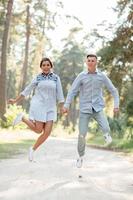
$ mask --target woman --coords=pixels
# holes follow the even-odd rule
[[[40,67],[42,72],[36,76],[28,86],[21,92],[19,96],[14,99],[9,99],[9,104],[14,104],[19,102],[29,95],[33,89],[35,90],[33,96],[31,100],[29,114],[29,119],[26,119],[23,114],[24,113],[20,113],[16,118],[13,123],[13,127],[14,126],[21,122],[21,121],[25,123],[30,129],[39,134],[41,133],[41,134],[35,143],[33,147],[30,147],[29,152],[29,161],[33,161],[33,154],[36,149],[47,139],[50,134],[52,129],[53,123],[57,118],[57,106],[56,108],[57,101],[57,99],[60,104],[60,108],[62,112],[63,102],[64,104],[64,98],[63,94],[62,87],[59,76],[52,72],[51,69],[53,68],[53,64],[49,58],[43,58],[40,63]]]

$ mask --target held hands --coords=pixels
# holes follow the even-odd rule
[[[69,111],[70,110],[64,107],[64,103],[60,103],[59,108],[60,106],[60,114],[63,115],[63,114],[67,115]]]
[[[68,115],[69,113],[69,109],[64,107],[63,108],[63,114]]]
[[[61,114],[63,114],[68,115],[69,111],[69,109],[64,107],[63,105],[62,108],[60,110]]]

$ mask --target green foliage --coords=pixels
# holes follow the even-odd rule
[[[117,23],[118,25],[115,32],[114,37],[112,40],[108,41],[104,44],[103,48],[99,50],[98,54],[101,58],[100,65],[101,65],[103,69],[107,70],[112,80],[115,84],[115,85],[119,90],[121,96],[125,94],[123,94],[125,85],[131,81],[133,77],[132,74],[132,65],[133,59],[132,55],[133,49],[133,42],[132,38],[133,32],[133,22],[132,1],[122,0],[124,1],[118,1],[117,4],[117,10],[119,18]]]
[[[3,28],[5,17],[7,4],[7,0],[1,0],[0,3],[0,30],[1,34],[0,35],[0,40],[2,38],[2,34]]]
[[[85,51],[82,46],[77,43],[75,39],[75,31],[78,31],[78,29],[72,29],[66,39],[64,39],[65,43],[64,48],[61,53],[56,59],[55,64],[55,72],[60,76],[62,84],[64,95],[66,97],[68,92],[70,88],[72,83],[79,73],[83,70],[84,64]],[[68,128],[68,125],[70,130],[69,133],[74,132],[77,121],[78,116],[77,115],[78,112],[77,105],[78,104],[77,97],[75,97],[71,105],[71,111],[68,117],[63,120],[63,126]]]
[[[129,141],[129,140],[133,139],[133,118],[131,117],[129,117],[125,114],[120,114],[122,115],[118,118],[108,118],[112,134],[117,138],[117,137],[120,138],[124,138]]]
[[[128,116],[133,116],[133,100],[129,101],[131,102],[128,102],[126,111]]]
[[[118,144],[117,142],[117,146],[116,144],[117,148],[122,149],[128,151],[132,151],[133,153],[133,139],[130,140],[125,139],[121,140]]]
[[[133,143],[133,126],[131,127],[132,126],[128,127],[127,126],[126,131],[124,137],[125,140],[130,141],[130,139]]]
[[[15,118],[16,117],[18,113],[22,112],[26,114],[24,110],[23,111],[22,106],[14,105],[9,105],[9,107],[8,107],[6,112],[4,116],[5,118],[5,120],[0,119],[0,126],[3,128],[8,128],[12,126],[12,123]],[[18,125],[16,126],[21,129],[25,128],[27,127],[23,124],[21,123]]]
[[[122,117],[116,118],[112,118],[108,117],[109,123],[111,130],[112,134],[115,135],[115,136],[120,138],[123,137],[125,131],[126,125],[126,119],[125,115],[120,116]]]
[[[111,119],[110,117],[109,120],[110,126],[112,131],[114,135],[119,136],[119,138],[124,137],[128,141],[132,140],[133,136],[133,88],[133,55],[132,57],[133,47],[133,13],[132,11],[133,5],[131,0],[124,0],[122,1],[118,1],[117,3],[117,7],[116,7],[118,15],[118,19],[117,26],[115,31],[114,38],[111,40],[103,43],[103,47],[99,50],[98,54],[101,58],[99,66],[103,68],[102,69],[107,71],[111,79],[114,84],[118,89],[120,96],[120,105],[121,113],[119,118]]]
[[[84,61],[83,62],[84,57],[84,53],[85,55],[83,48],[74,41],[67,41],[62,52],[61,51],[61,56],[58,58],[57,59],[55,66],[55,70],[59,76],[60,76],[63,87],[64,94],[66,97],[68,90],[69,86],[70,86],[76,77],[83,69],[83,65]]]

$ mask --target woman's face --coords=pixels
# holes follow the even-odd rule
[[[43,61],[41,67],[43,73],[48,74],[50,72],[51,66],[49,62],[50,61]]]

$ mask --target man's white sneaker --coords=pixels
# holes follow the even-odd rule
[[[18,124],[22,121],[22,118],[24,114],[23,113],[19,113],[13,122],[13,126],[17,125]]]
[[[109,134],[105,134],[107,135],[104,135],[105,141],[107,145],[111,144],[112,142],[112,138]]]
[[[83,163],[83,157],[79,157],[77,160],[76,164],[77,168],[81,168]]]
[[[31,163],[33,161],[33,157],[34,151],[32,147],[30,147],[29,150],[28,158]]]

